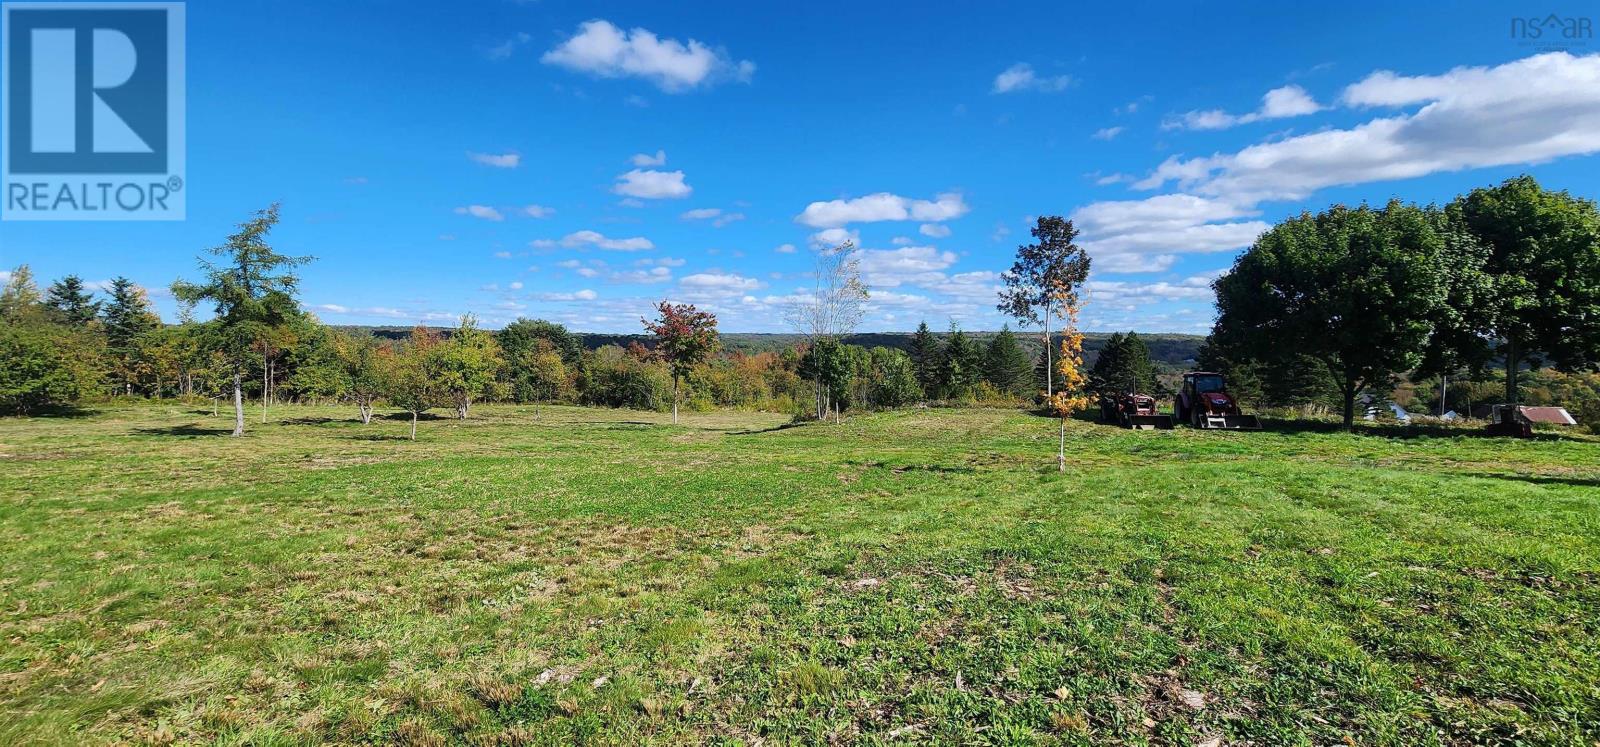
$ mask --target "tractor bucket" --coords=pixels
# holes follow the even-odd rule
[[[1209,429],[1244,430],[1262,430],[1258,416],[1245,414],[1229,415],[1210,415],[1202,416],[1201,422],[1202,428]]]
[[[1153,415],[1130,415],[1127,419],[1127,427],[1136,430],[1173,430],[1174,426],[1172,416],[1164,414],[1155,414]]]

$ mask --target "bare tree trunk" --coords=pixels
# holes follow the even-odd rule
[[[672,422],[674,425],[678,424],[679,388],[678,376],[673,376],[673,389],[672,394],[673,398],[672,407]]]
[[[1518,405],[1518,380],[1520,364],[1520,350],[1516,341],[1507,339],[1505,361],[1506,373],[1505,377],[1506,383],[1506,404]]]
[[[236,370],[233,379],[233,396],[235,412],[235,427],[232,435],[235,437],[241,437],[244,433],[244,422],[245,420],[243,406],[242,389],[242,374]]]
[[[1046,370],[1047,399],[1053,397],[1053,370],[1050,331],[1051,304],[1047,301],[1045,306],[1044,325],[1044,342]]]
[[[267,416],[268,370],[270,358],[264,346],[263,351],[264,366],[263,364],[263,390],[261,396],[262,414],[261,421],[264,425],[267,421]]]
[[[364,425],[369,424],[372,417],[372,410],[371,403],[363,400],[358,402],[358,409],[361,421]]]
[[[416,433],[418,414],[416,410],[411,410],[412,415],[410,431],[410,440],[415,441],[416,439]]]
[[[1065,472],[1065,428],[1066,418],[1062,418],[1060,424],[1060,431],[1058,451],[1058,471]]]

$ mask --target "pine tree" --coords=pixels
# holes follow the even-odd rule
[[[922,321],[911,341],[909,354],[915,376],[925,396],[932,398],[937,396],[939,381],[939,367],[940,349],[938,341],[931,332],[925,321]]]
[[[1000,391],[1014,395],[1026,395],[1032,387],[1033,362],[1006,325],[989,341],[985,354],[985,378],[993,386]]]
[[[982,359],[979,349],[965,333],[952,322],[950,331],[942,348],[939,385],[945,398],[958,398],[968,395],[980,380],[982,375]]]
[[[77,327],[86,326],[99,316],[101,304],[93,300],[93,294],[86,289],[81,278],[76,275],[69,275],[52,284],[47,291],[46,303],[63,323]]]

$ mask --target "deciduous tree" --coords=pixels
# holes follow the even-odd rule
[[[1340,385],[1345,428],[1353,428],[1355,395],[1364,387],[1386,386],[1394,375],[1416,367],[1446,299],[1446,270],[1441,261],[1444,240],[1424,209],[1394,201],[1382,208],[1336,206],[1315,215],[1308,213],[1285,220],[1262,235],[1215,284],[1218,312],[1215,335],[1267,358],[1282,350],[1294,350],[1321,360]]]
[[[853,241],[846,241],[836,246],[818,250],[815,259],[813,291],[809,296],[790,305],[785,313],[786,323],[806,336],[813,347],[825,339],[840,340],[854,331],[864,317],[870,293],[861,276],[859,259]],[[827,395],[822,381],[819,377],[815,382],[817,419],[823,419],[828,411]]]
[[[674,304],[662,300],[656,306],[658,314],[657,320],[641,320],[646,330],[656,337],[655,353],[669,365],[672,379],[672,416],[674,425],[678,422],[679,393],[681,380],[688,376],[692,369],[716,350],[718,343],[716,318],[712,313],[697,310],[693,304]]]
[[[462,317],[458,326],[451,334],[448,340],[434,348],[435,361],[432,366],[441,391],[449,398],[458,419],[466,419],[470,406],[474,399],[490,396],[495,390],[497,374],[504,364],[499,347],[493,336],[479,328],[475,317],[469,314]]]

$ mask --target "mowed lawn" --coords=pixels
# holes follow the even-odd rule
[[[679,427],[654,413],[575,408],[476,407],[470,421],[424,420],[413,444],[401,419],[355,422],[353,409],[281,407],[243,439],[226,438],[229,413],[171,404],[107,407],[76,417],[0,421],[0,743],[499,744],[645,743],[1352,744],[1600,744],[1600,438],[1579,436],[1522,441],[1370,429],[1355,436],[1292,426],[1261,433],[1129,432],[1081,421],[1069,423],[1067,472],[1055,470],[1056,422],[1005,410],[908,410],[791,427],[783,416],[742,413],[687,414]]]

